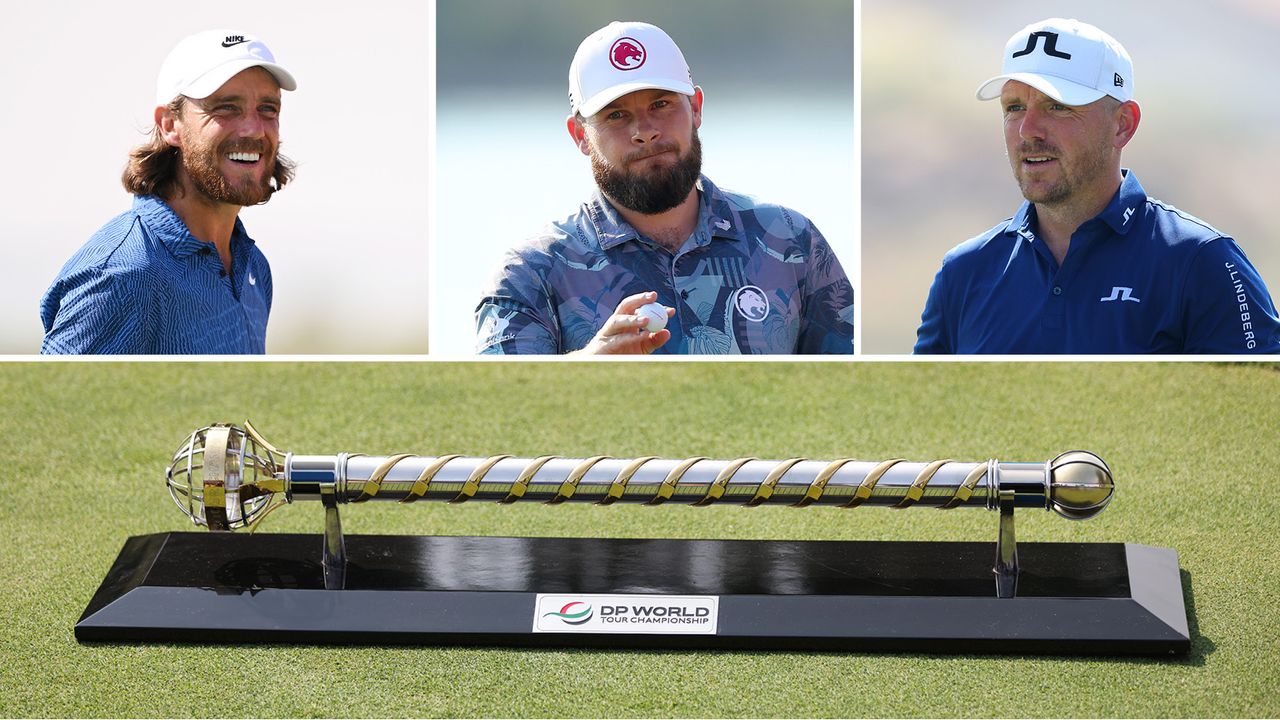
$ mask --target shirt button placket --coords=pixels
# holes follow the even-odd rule
[[[1050,291],[1050,296],[1045,303],[1045,310],[1042,321],[1044,329],[1059,330],[1065,326],[1065,310],[1064,289],[1061,284],[1054,284]]]

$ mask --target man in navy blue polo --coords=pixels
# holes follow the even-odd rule
[[[281,90],[295,90],[296,82],[259,39],[237,31],[211,30],[183,39],[165,59],[159,75],[151,141],[133,150],[121,180],[135,198],[131,210],[109,221],[66,263],[41,300],[40,312],[45,331],[42,354],[264,354],[265,332],[272,299],[272,277],[266,260],[237,217],[241,207],[264,203],[292,177],[292,164],[277,153]]]
[[[1203,221],[1148,196],[1132,171],[1121,168],[1121,151],[1134,136],[1142,114],[1133,97],[1132,62],[1122,45],[1088,23],[1054,18],[1022,28],[1006,45],[1002,74],[983,83],[976,94],[980,100],[1001,100],[1006,146],[1013,172],[1026,201],[1012,218],[949,251],[933,283],[917,334],[916,353],[1095,354],[1128,353],[1280,353],[1280,320],[1265,284],[1234,240]]]

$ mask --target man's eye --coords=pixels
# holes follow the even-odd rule
[[[1005,110],[1006,113],[1017,112],[1023,110],[1023,105],[1014,103],[1012,104],[1006,105]]]
[[[623,116],[621,111],[613,111],[606,116],[608,120],[614,120],[619,119]]]
[[[658,100],[653,103],[653,108],[662,108],[667,106],[671,103],[669,101],[664,99],[665,100]]]

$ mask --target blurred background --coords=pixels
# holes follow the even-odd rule
[[[1275,38],[1280,30],[1280,3],[1275,0],[1225,0],[1187,3],[1102,1],[986,0],[981,5],[930,0],[862,0],[862,258],[865,271],[861,297],[864,353],[910,353],[929,286],[946,250],[1010,217],[1022,202],[1005,156],[998,102],[978,102],[973,96],[979,83],[999,73],[1004,45],[1013,32],[1034,21],[1064,15],[1096,25],[1120,41],[1133,57],[1135,97],[1144,111],[1138,133],[1125,151],[1123,164],[1133,169],[1149,194],[1200,218],[1235,238],[1276,295],[1280,290],[1280,245],[1274,223],[1266,220],[1278,197],[1275,169],[1280,163],[1280,96],[1276,91]]]
[[[106,3],[65,1],[5,4],[5,42],[0,47],[0,134],[6,141],[6,170],[0,174],[0,249],[0,354],[38,353],[43,334],[38,312],[40,298],[65,261],[107,220],[129,208],[132,200],[118,181],[129,150],[144,141],[151,127],[156,77],[163,58],[183,36],[215,27],[241,29],[261,37],[298,80],[298,91],[284,94],[281,121],[281,151],[299,163],[296,180],[264,206],[243,209],[240,216],[273,267],[274,299],[266,346],[270,353],[378,354],[427,352],[427,217],[431,29],[428,3],[380,3],[377,13],[343,0],[224,0],[214,6],[124,1]]]
[[[854,16],[852,0],[697,0],[636,3],[617,0],[437,0],[437,205],[434,253],[435,278],[431,342],[432,354],[467,355],[474,353],[474,310],[505,253],[552,221],[573,213],[594,189],[589,162],[571,142],[566,131],[568,68],[579,42],[614,19],[648,21],[665,29],[681,48],[706,96],[703,126],[704,172],[718,186],[791,207],[810,218],[827,238],[856,287],[858,274],[853,91]]]

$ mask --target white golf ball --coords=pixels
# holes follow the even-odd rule
[[[659,303],[654,302],[646,304],[637,309],[636,314],[647,319],[647,323],[644,328],[650,332],[657,332],[665,328],[668,319],[667,308]]]

